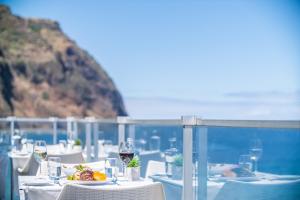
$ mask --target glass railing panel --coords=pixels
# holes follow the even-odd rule
[[[53,136],[52,125],[51,123],[43,122],[15,122],[14,129],[15,132],[13,133],[16,135],[20,135],[22,138],[22,140],[32,140],[33,142],[37,140],[45,140],[47,144],[53,144]]]
[[[0,143],[1,149],[3,149],[10,145],[10,130],[9,123],[5,122],[0,122]]]
[[[118,126],[117,124],[107,123],[100,123],[97,128],[96,137],[98,144],[98,159],[96,160],[103,160],[108,157],[112,157],[119,158],[117,157],[118,147]],[[94,140],[93,144],[94,146],[94,144],[96,140]]]
[[[140,124],[136,125],[126,125],[126,138],[132,138],[134,141],[135,149],[136,153],[139,157],[141,164],[141,176],[148,179],[161,182],[164,186],[167,200],[181,199],[183,184],[183,160],[182,156],[183,150],[183,133],[182,126],[166,125],[143,125]]]
[[[258,198],[267,198],[272,199],[274,194],[282,195],[282,199],[288,199],[294,196],[298,198],[300,194],[295,188],[300,188],[300,129],[250,128],[206,127],[198,127],[193,136],[197,142],[194,146],[194,164],[196,169],[194,173],[195,180],[194,187],[194,199],[199,199],[204,196],[198,180],[205,177],[198,176],[200,172],[199,167],[207,167],[207,199],[221,199],[225,196],[229,199],[249,199],[249,197]],[[207,133],[207,166],[198,161],[201,159],[201,155],[199,155],[201,144],[205,144],[198,137],[206,131]],[[275,190],[273,193],[269,190]],[[277,185],[282,183],[282,186]]]

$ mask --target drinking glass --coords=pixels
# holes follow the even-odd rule
[[[260,139],[255,139],[250,141],[250,147],[249,152],[252,162],[253,160],[254,168],[254,173],[256,173],[258,168],[258,161],[262,155],[263,150],[262,147],[262,143]]]
[[[43,160],[44,162],[47,156],[47,153],[46,142],[42,140],[37,140],[39,141],[36,141],[33,148],[33,152],[35,160],[39,163],[40,172],[40,176],[42,172],[41,168],[41,164]]]
[[[146,140],[145,140],[141,138],[142,139],[135,140],[135,147],[136,151],[137,151],[141,152],[146,150],[146,144],[147,144]]]
[[[112,152],[113,144],[112,146],[112,141],[110,140],[105,140],[103,144],[104,146],[104,151],[107,156]]]
[[[50,179],[54,181],[54,183],[58,183],[59,180],[61,175],[61,158],[59,157],[48,157],[47,168],[48,166],[48,175]]]
[[[153,151],[159,151],[160,149],[160,137],[156,135],[155,135],[151,137],[150,140],[150,150]]]
[[[61,153],[64,153],[66,150],[67,143],[66,140],[59,140],[59,149]]]
[[[123,174],[125,177],[125,172],[126,168],[131,160],[132,160],[134,156],[134,152],[133,141],[130,137],[129,139],[128,137],[127,142],[121,142],[119,148],[119,156],[123,164]]]
[[[26,147],[27,153],[32,153],[33,151],[33,145],[34,147],[33,142],[33,140],[31,139],[27,139],[26,143]]]
[[[240,155],[239,160],[239,165],[240,167],[245,169],[249,171],[253,170],[252,169],[252,165],[251,156],[249,155]]]
[[[176,138],[171,138],[169,139],[170,147],[170,148],[165,151],[165,170],[166,170],[165,172],[168,177],[171,177],[172,175],[172,168],[175,156],[178,152],[178,151],[175,146],[176,146]]]
[[[118,173],[117,164],[117,159],[115,158],[109,158],[105,159],[105,173],[107,177],[112,179],[113,182],[116,182],[117,180]]]

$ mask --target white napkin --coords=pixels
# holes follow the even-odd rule
[[[53,183],[47,178],[43,178],[33,177],[32,179],[26,180],[27,181],[23,183],[23,185],[28,186],[42,186],[53,185]]]

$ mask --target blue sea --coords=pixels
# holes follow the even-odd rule
[[[300,174],[300,129],[281,129],[259,128],[236,128],[214,127],[212,128],[208,128],[208,161],[212,163],[237,163],[240,155],[249,153],[249,144],[252,139],[259,139],[262,141],[263,149],[263,153],[258,166],[261,171],[283,174]],[[161,151],[165,151],[170,145],[169,138],[176,137],[176,147],[180,153],[182,152],[183,136],[182,128],[178,126],[170,126],[166,127],[162,126],[135,126],[135,140],[143,139],[147,142],[145,148],[149,148],[149,143],[151,136],[158,135],[161,139]],[[113,144],[117,144],[118,138],[117,126],[106,125],[108,126],[102,126],[97,138],[100,139],[111,140]],[[28,139],[39,140],[45,140],[49,144],[53,143],[52,132],[35,133],[29,132],[25,135]],[[58,140],[67,140],[67,135],[65,131],[58,132]],[[79,134],[78,136],[85,145],[85,134],[84,129],[79,130]],[[200,133],[195,127],[194,132],[194,138]],[[196,154],[198,145],[194,143],[193,150]],[[126,130],[126,136],[129,137],[129,127]]]

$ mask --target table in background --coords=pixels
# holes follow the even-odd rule
[[[154,175],[149,177],[156,182],[160,182],[162,183],[164,187],[167,200],[181,200],[182,194],[183,185],[183,181],[181,180],[174,180],[166,176],[158,175]],[[296,180],[300,180],[300,176],[294,175],[278,175],[266,173],[257,173],[258,177],[255,178],[258,180],[252,179],[254,180],[250,182],[258,185],[262,185],[283,184],[288,184]],[[226,182],[223,178],[223,181],[222,179],[218,180],[216,177],[216,179],[207,181],[207,200],[214,200],[222,189],[228,182],[227,181],[234,181],[234,180],[239,181],[242,183],[244,178],[244,182],[249,182],[247,177],[242,177],[239,179],[240,178],[233,179],[235,178],[227,178]],[[194,189],[196,189],[196,181],[194,181],[193,186],[194,184]],[[239,192],[237,191],[231,191],[234,192]],[[225,191],[228,192],[232,192],[230,191]],[[249,180],[252,178],[251,176]]]
[[[149,177],[156,182],[160,182],[163,184],[165,192],[166,198],[168,200],[181,200],[182,196],[183,182],[182,180],[176,180],[169,178],[166,176],[158,176],[154,175]],[[208,191],[207,192],[208,196],[207,200],[213,200],[224,185],[224,182],[216,182],[208,181],[207,184]]]

